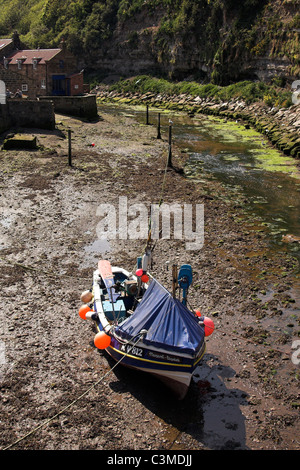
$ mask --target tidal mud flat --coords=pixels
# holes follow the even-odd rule
[[[179,171],[167,169],[168,139],[166,131],[158,140],[155,126],[140,125],[125,109],[116,117],[99,107],[99,122],[89,123],[63,116],[56,116],[57,131],[46,133],[31,129],[27,132],[36,136],[40,147],[33,151],[1,151],[1,294],[2,298],[0,383],[1,389],[1,448],[16,450],[199,450],[232,449],[299,450],[299,365],[293,361],[293,343],[299,336],[299,300],[295,294],[297,263],[288,251],[273,251],[269,249],[267,227],[247,216],[238,200],[230,201],[224,187],[215,181],[207,181],[199,185]],[[203,249],[188,252],[183,240],[158,240],[153,253],[153,275],[167,287],[171,288],[171,272],[167,264],[191,263],[195,278],[189,294],[190,305],[215,320],[215,332],[207,339],[207,352],[185,400],[180,403],[154,378],[118,367],[108,374],[114,363],[93,345],[94,332],[91,323],[82,321],[78,315],[80,293],[91,286],[92,273],[100,256],[131,271],[144,248],[145,240],[111,240],[105,245],[97,239],[98,208],[103,202],[118,206],[120,196],[127,197],[129,206],[137,202],[149,205],[158,202],[163,187],[164,203],[203,204],[205,213],[205,235]],[[184,168],[185,156],[174,149],[173,163],[176,168]],[[72,166],[68,165],[68,129],[72,129]]]

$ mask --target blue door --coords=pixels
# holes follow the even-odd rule
[[[53,75],[52,78],[52,95],[55,96],[65,96],[66,94],[66,80],[65,75]]]

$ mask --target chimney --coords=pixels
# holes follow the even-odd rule
[[[66,44],[64,39],[63,37],[60,43],[60,46],[59,46],[61,50],[65,52],[66,48]]]
[[[18,32],[16,30],[13,34],[13,38],[12,36],[14,50],[21,50],[21,43]]]

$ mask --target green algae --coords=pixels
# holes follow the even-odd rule
[[[202,130],[205,129],[209,130],[218,142],[222,142],[226,144],[238,145],[247,147],[247,152],[254,158],[252,170],[263,170],[272,172],[277,171],[285,173],[295,178],[300,178],[300,173],[297,167],[297,163],[293,157],[289,157],[285,155],[279,150],[270,145],[266,137],[261,134],[256,130],[252,128],[248,129],[239,122],[228,121],[224,121],[224,119],[213,116],[206,116],[206,120],[202,120]],[[236,161],[240,159],[235,155],[221,156],[225,161]]]
[[[300,173],[298,168],[294,159],[281,154],[279,151],[270,147],[265,147],[259,148],[248,149],[255,159],[255,164],[257,167],[266,171],[277,171],[285,173],[292,177],[300,179]]]
[[[235,156],[231,156],[231,155],[229,156],[222,156],[223,160],[228,161],[238,161],[240,160],[239,157]]]

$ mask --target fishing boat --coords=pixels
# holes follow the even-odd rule
[[[182,265],[178,272],[176,264],[172,268],[172,293],[164,288],[147,270],[149,262],[149,253],[145,253],[144,257],[138,258],[136,272],[132,273],[120,267],[112,266],[108,260],[99,260],[98,266],[93,275],[92,289],[82,293],[81,299],[84,303],[79,310],[79,315],[84,319],[90,319],[95,323],[98,331],[94,339],[94,343],[97,348],[104,350],[116,361],[127,367],[152,374],[158,378],[173,391],[177,398],[181,400],[185,397],[190,385],[193,374],[205,352],[205,337],[212,333],[214,326],[212,321],[206,317],[202,317],[199,311],[192,311],[187,306],[187,295],[188,289],[192,282],[192,269],[190,265]]]

